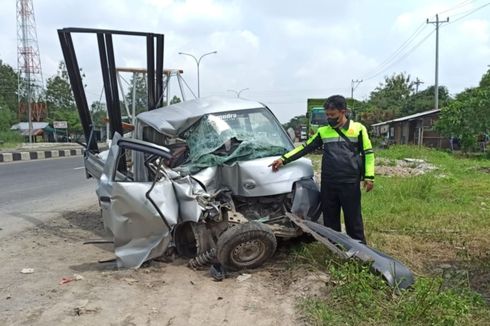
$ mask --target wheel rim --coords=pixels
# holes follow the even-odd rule
[[[262,241],[258,240],[248,240],[250,241],[243,242],[236,246],[232,252],[231,258],[234,263],[240,265],[246,265],[252,263],[257,260],[262,258],[265,254],[265,250],[266,246]]]

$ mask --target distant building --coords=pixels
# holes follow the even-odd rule
[[[31,135],[34,136],[44,136],[44,129],[48,127],[48,123],[46,122],[32,122],[32,126]],[[29,123],[27,122],[20,122],[16,124],[15,124],[9,129],[14,130],[16,130],[17,131],[24,136],[29,136]]]
[[[70,140],[68,136],[65,128],[61,128],[56,129],[52,127],[46,122],[32,122],[32,128],[31,133],[34,142],[65,142]],[[14,125],[9,129],[19,132],[24,137],[27,142],[29,138],[29,122],[20,122]]]
[[[420,145],[437,148],[450,148],[450,139],[440,135],[434,128],[435,123],[437,120],[441,109],[435,109],[428,111],[422,112],[391,120],[374,124],[371,126],[373,130],[373,135],[384,138],[387,141],[392,144],[407,144]]]

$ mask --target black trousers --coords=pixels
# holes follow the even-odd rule
[[[366,242],[361,211],[361,194],[360,183],[327,183],[322,180],[321,187],[321,196],[324,225],[340,232],[341,230],[340,210],[342,209],[344,216],[344,220],[347,233],[351,238],[359,240],[365,244]]]

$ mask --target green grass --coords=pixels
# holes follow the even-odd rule
[[[24,137],[17,132],[8,130],[9,131],[0,131],[0,150],[7,149],[15,148],[20,144],[23,142]]]
[[[301,303],[301,308],[314,324],[409,325],[479,325],[490,324],[490,308],[482,297],[490,298],[490,286],[486,284],[490,278],[490,162],[481,156],[476,158],[456,157],[449,153],[430,149],[406,146],[394,146],[388,150],[379,151],[375,154],[389,162],[405,158],[423,159],[438,167],[435,171],[417,177],[376,177],[375,188],[372,192],[363,194],[363,215],[367,237],[369,244],[402,261],[417,275],[417,281],[413,289],[396,293],[382,282],[379,277],[370,273],[367,267],[352,263],[339,262],[328,254],[325,248],[317,244],[304,245],[298,251],[296,257],[303,263],[315,265],[329,271],[334,282],[328,285],[331,291],[327,297],[308,299]],[[319,165],[320,155],[311,155],[316,169]]]
[[[307,298],[299,302],[298,306],[305,314],[310,324],[317,325],[485,325],[490,319],[490,312],[487,305],[479,294],[469,288],[468,284],[454,283],[440,276],[433,277],[419,276],[413,288],[407,290],[391,289],[381,278],[370,271],[368,266],[353,261],[343,262],[329,254],[321,244],[313,243],[297,248],[293,260],[295,264],[307,264],[329,272],[331,279],[326,285],[328,295],[324,297]]]

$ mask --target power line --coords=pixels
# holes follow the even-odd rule
[[[364,80],[369,80],[374,78],[381,74],[387,70],[407,57],[423,43],[436,31],[434,30],[429,33],[420,41],[409,50],[402,56],[385,68],[368,77],[364,78]]]
[[[375,68],[371,70],[371,73],[365,74],[363,79],[369,79],[365,77],[373,74],[373,73],[385,68],[385,66],[389,65],[391,61],[395,60],[398,55],[407,47],[412,43],[412,41],[428,26],[424,23],[421,23],[405,42],[388,57],[384,60]]]
[[[490,5],[490,2],[483,5],[472,10],[468,11],[464,13],[461,13],[464,15],[453,20],[449,23],[451,24],[461,20],[474,13],[480,10],[489,5]]]
[[[431,33],[427,35],[414,47],[404,54],[402,53],[424,30],[427,25],[423,21],[415,30],[391,55],[384,60],[375,68],[371,70],[371,73],[364,74],[363,80],[368,80],[373,78],[377,76],[392,67],[394,64],[399,62],[408,56],[409,54],[429,37]],[[456,5],[439,13],[443,13],[453,11],[467,6],[472,4],[476,0],[466,0],[456,4]],[[481,6],[474,10],[471,10],[468,14],[453,21],[454,22],[459,20],[476,11],[481,9],[486,6],[490,4],[488,3],[482,6]]]
[[[455,10],[466,6],[471,4],[475,0],[465,0],[460,3],[455,5],[455,6],[445,10],[441,12],[438,13],[441,14]]]

